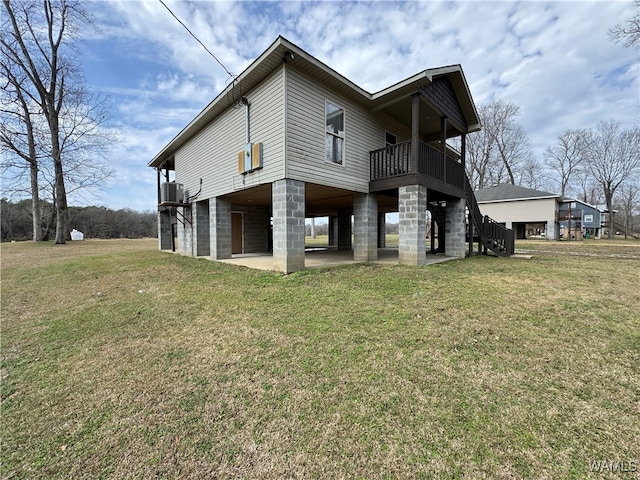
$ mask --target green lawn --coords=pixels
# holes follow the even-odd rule
[[[318,235],[314,238],[307,236],[305,238],[305,243],[306,247],[321,247],[328,246],[328,235]],[[386,247],[398,247],[398,234],[386,234]],[[429,245],[430,240],[427,238],[427,245]]]
[[[2,478],[459,478],[480,479],[609,478],[609,474],[590,472],[592,462],[613,461],[640,468],[640,258],[597,256],[601,243],[557,247],[558,242],[518,242],[517,249],[537,251],[532,259],[477,257],[422,267],[364,264],[305,271],[286,276],[158,252],[155,241],[87,241],[61,246],[28,243],[2,244],[2,424]],[[607,249],[640,252],[640,243],[628,242]],[[634,471],[618,478],[636,478]]]

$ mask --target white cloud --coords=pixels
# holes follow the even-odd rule
[[[513,102],[521,108],[520,119],[539,157],[544,148],[566,129],[595,126],[600,120],[617,119],[624,126],[637,125],[640,111],[639,61],[633,51],[611,43],[606,31],[630,15],[630,2],[583,1],[561,2],[474,2],[166,2],[229,70],[237,75],[281,34],[369,92],[375,92],[427,68],[461,63],[477,104],[498,98]],[[225,87],[229,75],[171,16],[158,1],[110,1],[91,4],[102,33],[92,36],[92,65],[111,69],[108,83],[98,85],[117,99],[117,117],[126,138],[118,148],[118,156],[129,161],[117,164],[125,184],[140,177],[144,186],[139,195],[131,182],[128,196],[149,195],[146,182],[155,183],[155,175],[145,164]],[[155,190],[149,198],[135,203],[155,202]]]

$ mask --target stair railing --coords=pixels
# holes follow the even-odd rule
[[[482,215],[473,190],[465,171],[465,192],[470,215],[470,223],[469,227],[470,231],[470,241],[473,241],[473,227],[477,233],[479,241],[484,248],[485,254],[487,248],[500,256],[509,256],[514,254],[515,235],[514,231],[505,227],[487,216]]]

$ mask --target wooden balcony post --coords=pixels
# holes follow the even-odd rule
[[[441,149],[443,169],[443,179],[446,184],[447,182],[447,170],[446,166],[447,162],[446,150],[447,126],[447,117],[443,115],[440,119],[441,123],[440,128],[441,139],[440,137],[441,145]]]
[[[461,162],[463,166],[466,170],[466,133],[463,133],[461,137]]]
[[[420,109],[420,93],[412,94],[412,118],[411,153],[411,172],[417,173],[418,169],[419,141],[419,131]]]
[[[469,206],[468,211],[468,215],[467,219],[468,227],[468,250],[469,256],[470,258],[473,254],[473,244],[474,234],[473,215],[470,207]]]
[[[161,167],[157,167],[157,203],[160,204],[161,202]]]

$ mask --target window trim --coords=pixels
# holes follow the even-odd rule
[[[346,109],[339,105],[335,102],[325,98],[325,109],[324,134],[325,142],[324,163],[344,167],[345,167],[346,161]],[[342,136],[331,132],[327,132],[327,106],[330,105],[341,110],[343,118],[343,128],[344,128]],[[327,152],[326,141],[327,135],[331,135],[342,140],[341,159],[341,164],[327,159]]]

